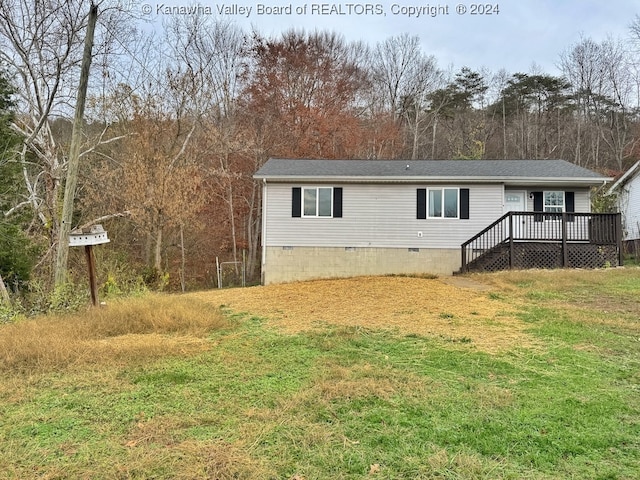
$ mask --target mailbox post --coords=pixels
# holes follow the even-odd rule
[[[69,238],[69,246],[84,246],[88,267],[91,298],[93,306],[98,306],[98,297],[95,267],[95,259],[92,251],[93,246],[111,242],[108,238],[107,233],[101,225],[94,225],[86,229],[78,229],[71,232]]]

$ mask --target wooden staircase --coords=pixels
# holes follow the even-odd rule
[[[467,264],[467,269],[464,271],[489,272],[509,269],[509,246],[507,242],[501,242],[501,243],[484,252],[473,260]]]

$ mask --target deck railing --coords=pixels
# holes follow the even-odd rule
[[[617,246],[619,254],[618,263],[622,265],[622,238],[621,215],[617,213],[604,214],[594,213],[574,213],[508,212],[472,238],[462,244],[462,271],[469,271],[469,264],[499,247],[509,246],[509,268],[514,268],[514,249],[518,243],[528,242],[535,243],[552,243],[561,245],[562,261],[562,266],[568,266],[568,244],[578,244],[613,245]]]

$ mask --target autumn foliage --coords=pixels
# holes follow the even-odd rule
[[[598,43],[587,38],[568,48],[561,58],[562,77],[537,71],[529,74],[440,68],[436,58],[423,50],[419,38],[403,33],[374,45],[346,41],[340,34],[323,31],[308,32],[293,30],[273,36],[245,32],[232,24],[203,16],[175,16],[164,24],[163,39],[148,39],[114,20],[119,18],[113,11],[112,24],[96,53],[94,87],[90,98],[74,227],[101,220],[113,241],[101,260],[101,281],[118,291],[122,276],[138,277],[151,286],[188,289],[215,285],[215,261],[239,262],[230,268],[228,282],[239,281],[238,263],[244,262],[249,281],[257,282],[260,272],[261,189],[252,176],[269,157],[365,159],[561,158],[606,173],[623,171],[638,158],[640,133],[631,49],[611,40]],[[58,200],[70,127],[63,106],[72,103],[72,72],[83,23],[79,18],[68,42],[77,43],[57,75],[38,77],[37,54],[30,57],[28,66],[17,56],[0,54],[17,80],[23,70],[36,76],[15,90],[24,93],[15,116],[17,128],[22,125],[24,143],[17,157],[25,179],[24,191],[3,202],[13,210],[32,211],[26,234],[45,243],[43,258],[36,262],[41,277],[46,277],[47,258],[56,247]],[[30,103],[29,89],[37,84],[50,85],[51,96]],[[69,10],[57,1],[57,10],[51,14],[51,30],[64,23]],[[16,22],[14,10],[0,9],[6,23]],[[10,49],[21,48],[0,30],[0,38]],[[132,38],[128,44],[114,39],[115,30]],[[35,118],[40,132],[31,136],[29,118]],[[39,104],[53,107],[35,116]],[[71,262],[77,277],[82,262]]]

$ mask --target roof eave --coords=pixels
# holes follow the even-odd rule
[[[607,191],[607,195],[614,193],[618,189],[629,181],[634,177],[637,170],[639,171],[640,165],[640,161],[638,161],[623,174]]]
[[[554,178],[544,177],[485,176],[398,176],[394,177],[372,176],[343,176],[309,175],[298,176],[292,175],[254,175],[253,179],[279,183],[356,183],[436,183],[462,183],[466,184],[481,183],[498,183],[521,186],[528,185],[569,185],[590,187],[603,184],[613,179],[609,177],[558,177]]]

